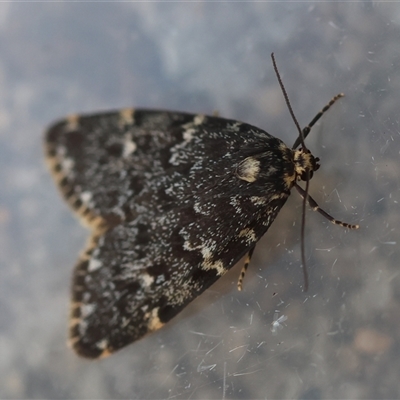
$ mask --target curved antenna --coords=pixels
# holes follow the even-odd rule
[[[344,93],[339,93],[330,100],[330,101],[313,119],[302,131],[303,135],[299,135],[294,144],[292,148],[295,149],[301,144],[302,144],[310,132],[311,129],[315,124],[322,116],[339,98],[344,97]]]
[[[271,56],[273,64],[274,69],[285,100],[286,104],[288,108],[295,125],[299,133],[300,142],[305,150],[307,150],[306,145],[305,147],[303,132],[295,116],[290,102],[285,88],[282,81],[281,77],[279,73],[275,59],[274,53],[271,53]]]
[[[304,194],[302,209],[301,236],[301,256],[303,269],[304,283],[304,291],[306,292],[308,289],[308,275],[306,266],[305,253],[305,242],[304,238],[305,234],[306,210],[306,203],[308,199],[309,184],[310,176],[310,171],[307,170],[306,173],[307,177],[306,182],[306,188]],[[288,97],[286,90],[284,86],[278,70],[274,55],[274,53],[271,53],[272,60],[274,69],[280,86],[282,91],[288,108],[292,118],[299,133],[298,140],[300,140],[303,149],[306,151],[308,150],[304,142],[304,130],[301,129],[299,124],[295,116]],[[320,117],[312,121],[313,125]],[[308,127],[309,131],[312,125]]]

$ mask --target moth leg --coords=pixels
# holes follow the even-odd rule
[[[238,285],[238,290],[241,291],[242,289],[242,283],[246,272],[252,257],[254,251],[255,249],[255,245],[254,247],[250,249],[245,260],[245,262],[243,266],[239,277],[237,287]]]
[[[337,220],[330,215],[325,211],[319,207],[316,201],[309,195],[307,195],[307,201],[313,211],[317,211],[319,213],[331,222],[336,225],[339,225],[346,228],[353,229],[358,229],[360,225],[356,224],[355,225],[344,222]],[[296,182],[295,186],[297,190],[302,197],[304,199],[306,195],[305,189],[301,188]]]
[[[315,124],[323,115],[339,98],[344,97],[344,93],[339,93],[330,100],[328,104],[324,107],[317,114],[312,120],[302,131],[304,140],[308,135],[311,129]],[[302,138],[298,137],[295,142],[293,146],[294,149],[298,147],[301,143],[301,139]]]

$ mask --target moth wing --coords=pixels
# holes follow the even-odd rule
[[[94,237],[92,243],[76,265],[73,278],[70,329],[70,341],[77,353],[90,358],[105,356],[158,329],[177,314],[190,302],[211,285],[253,247],[271,224],[284,201],[273,201],[266,212],[259,207],[249,207],[251,213],[236,218],[235,225],[231,223],[233,207],[228,197],[218,210],[209,216],[196,214],[192,205],[171,210],[166,214],[151,219],[145,214],[132,221],[117,225],[98,237]],[[244,206],[248,200],[237,198]]]
[[[193,120],[195,116],[191,114],[127,109],[122,111],[80,116],[74,115],[51,126],[45,136],[45,150],[48,163],[54,178],[63,195],[76,213],[90,226],[112,226],[132,217],[124,207],[142,191],[151,179],[163,174],[168,162],[168,149],[172,148],[182,140],[182,132],[185,128],[185,124]]]
[[[140,338],[147,333],[159,328],[214,282],[252,248],[269,227],[291,191],[287,182],[293,177],[291,151],[281,141],[250,125],[222,118],[188,114],[140,110],[135,112],[129,111],[71,118],[54,125],[46,135],[47,156],[56,180],[65,198],[93,229],[92,241],[76,266],[73,280],[70,336],[72,345],[80,355],[93,358],[110,353]]]
[[[271,149],[276,152],[270,162],[278,163],[276,176],[282,172],[280,166],[284,161],[278,147],[284,143],[254,126],[223,118],[172,112],[128,109],[123,111],[82,116],[72,116],[53,125],[46,134],[45,145],[47,160],[56,182],[65,198],[86,224],[94,228],[108,228],[124,221],[135,219],[145,208],[150,211],[159,211],[159,206],[186,201],[194,194],[216,198],[233,192],[237,189],[219,184],[218,180],[225,175],[232,175],[238,163],[249,155]],[[196,185],[200,177],[202,185]]]

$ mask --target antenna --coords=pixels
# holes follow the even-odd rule
[[[304,283],[304,291],[308,291],[308,275],[306,267],[305,252],[305,226],[306,204],[307,202],[313,210],[318,212],[334,224],[350,229],[358,229],[359,225],[350,224],[337,220],[320,208],[314,199],[309,194],[310,170],[306,170],[306,188],[304,189],[295,182],[294,186],[303,198],[301,230],[301,256],[303,269]],[[297,148],[301,144],[304,151],[309,152],[304,142],[311,129],[327,110],[340,98],[344,96],[344,94],[340,93],[332,98],[328,104],[321,110],[302,131],[292,109],[286,90],[284,86],[277,67],[274,55],[272,52],[271,56],[275,72],[286,102],[289,111],[299,133],[298,137],[294,143],[293,150]]]
[[[310,171],[306,169],[306,188],[304,192],[302,211],[301,234],[301,255],[303,271],[304,283],[304,291],[307,292],[309,284],[308,281],[308,274],[306,266],[305,253],[305,242],[304,238],[305,234],[306,207],[306,203],[308,200],[308,196],[310,176]],[[299,133],[298,139],[300,139],[300,142],[304,151],[308,151],[308,150],[304,142],[304,134],[295,116],[284,85],[278,70],[274,55],[274,53],[271,53],[272,60],[274,69],[280,86],[287,106],[289,110],[290,114]],[[314,118],[313,123],[315,123],[322,115],[317,118]],[[307,135],[311,128],[312,124],[308,130]]]

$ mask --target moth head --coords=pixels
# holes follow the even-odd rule
[[[320,159],[318,157],[314,157],[308,149],[299,148],[299,150],[295,150],[294,153],[295,173],[296,171],[297,180],[307,181],[307,179],[311,179],[313,177],[313,173],[319,169],[320,165],[319,163]]]

